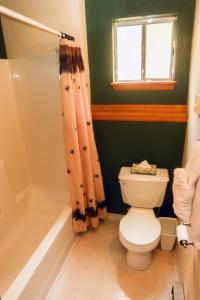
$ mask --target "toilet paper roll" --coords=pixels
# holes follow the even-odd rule
[[[187,226],[182,224],[180,225],[178,225],[176,229],[177,233],[177,237],[178,241],[179,244],[183,245],[183,241],[188,242],[189,242],[189,238],[187,228]]]

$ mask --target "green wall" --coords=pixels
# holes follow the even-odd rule
[[[7,58],[6,53],[5,45],[4,40],[2,27],[1,20],[0,18],[0,59],[4,59]]]
[[[163,123],[125,122],[109,122],[103,121],[101,122],[94,122],[95,136],[103,174],[106,197],[109,211],[112,212],[122,213],[126,212],[126,205],[122,202],[118,178],[119,171],[121,166],[129,166],[134,162],[138,162],[146,159],[150,162],[156,164],[160,167],[168,169],[171,176],[173,168],[181,165],[182,155],[182,150],[184,145],[185,125],[181,124]],[[166,200],[163,207],[159,212],[163,215],[172,215],[171,206],[171,185],[169,185],[167,191]]]
[[[194,16],[195,0],[100,0],[86,0],[86,14],[89,56],[92,102],[94,104],[139,103],[144,104],[186,104],[188,83],[193,21]],[[119,18],[160,14],[166,13],[178,13],[178,27],[177,48],[176,69],[175,78],[177,81],[177,87],[172,91],[144,91],[116,92],[111,89],[110,84],[112,81],[112,19]],[[162,167],[168,168],[171,175],[174,168],[181,165],[185,134],[186,124],[176,123],[161,123],[127,122],[95,121],[94,125],[96,141],[101,162],[108,206],[110,212],[126,212],[126,206],[122,203],[117,176],[122,165],[130,165],[134,162],[139,162],[145,159]],[[160,211],[161,215],[172,215],[171,203],[172,199],[171,194],[171,186],[169,185],[164,205]]]

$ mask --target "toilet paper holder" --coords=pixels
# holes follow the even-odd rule
[[[187,246],[192,245],[193,245],[193,242],[185,240],[181,240],[180,243],[180,245],[184,247],[185,248],[187,248]]]
[[[183,239],[179,241],[179,244],[185,248],[187,248],[187,246],[192,245],[193,245],[193,242],[192,241],[188,241],[188,240]],[[184,225],[189,227],[192,225],[190,223],[180,222],[180,225]]]

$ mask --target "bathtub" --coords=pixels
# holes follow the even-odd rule
[[[14,199],[10,185],[0,165],[0,191],[5,197],[0,196],[0,296],[1,300],[44,300],[73,242],[74,238],[71,225],[71,209],[69,203],[69,196],[67,191],[51,187],[32,185],[28,186],[16,199]]]

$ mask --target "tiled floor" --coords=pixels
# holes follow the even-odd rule
[[[109,219],[100,225],[97,231],[91,230],[86,234],[79,235],[76,240],[53,286],[46,300],[126,300],[130,299],[137,300],[167,300],[171,299],[171,290],[172,282],[177,279],[176,270],[175,256],[174,252],[167,252],[157,249],[154,254],[153,262],[150,268],[145,271],[135,271],[128,267],[125,260],[125,250],[118,240],[118,232],[119,216],[115,215],[109,215]]]

